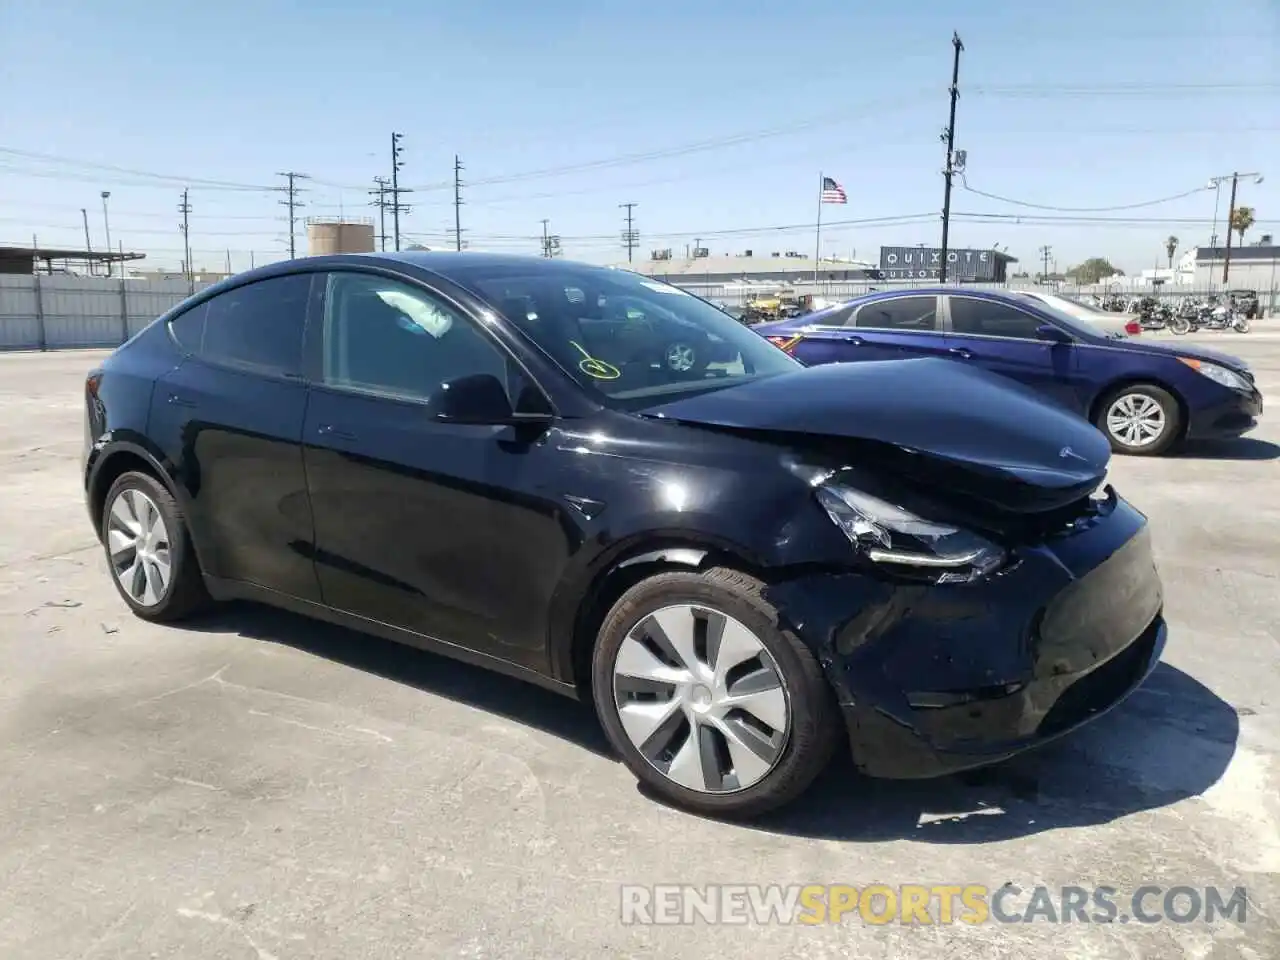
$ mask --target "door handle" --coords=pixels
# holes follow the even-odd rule
[[[973,355],[968,349],[962,348],[950,348],[947,352],[962,359],[971,359]]]
[[[342,430],[331,424],[323,424],[318,427],[318,433],[323,436],[338,439],[355,441],[356,437],[353,433]]]
[[[848,335],[841,338],[845,342],[854,345],[863,345],[865,342],[862,337],[855,335]]]
[[[168,403],[174,406],[189,408],[194,408],[198,406],[195,401],[175,393],[170,393],[168,399]]]

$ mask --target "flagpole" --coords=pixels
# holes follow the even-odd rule
[[[820,171],[819,180],[819,189],[815,247],[814,282],[816,284],[819,278],[820,248],[821,221],[822,203],[824,176]]]

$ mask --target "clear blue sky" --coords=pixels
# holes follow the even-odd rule
[[[849,192],[848,206],[823,208],[826,221],[930,215],[920,222],[824,228],[824,251],[875,259],[880,244],[937,244],[952,30],[964,39],[957,146],[967,150],[969,186],[1029,203],[1076,208],[1116,207],[1184,193],[1234,169],[1264,172],[1266,182],[1242,186],[1240,201],[1257,207],[1259,222],[1247,240],[1280,227],[1280,0],[1088,0],[1067,4],[983,0],[873,4],[831,0],[670,2],[441,0],[176,3],[3,0],[0,4],[0,149],[0,240],[82,245],[84,206],[95,247],[104,238],[100,190],[109,189],[112,239],[168,265],[181,259],[177,207],[184,180],[269,186],[284,169],[309,173],[306,214],[370,213],[366,189],[387,170],[391,130],[404,132],[404,183],[417,188],[402,231],[432,247],[451,243],[453,155],[464,162],[463,235],[473,247],[536,251],[543,217],[571,256],[605,263],[620,260],[621,202],[634,201],[642,252],[701,239],[716,253],[795,249],[811,255],[819,170],[837,178]],[[1127,212],[1070,213],[1016,206],[957,189],[952,208],[960,214],[1024,215],[1024,223],[956,217],[952,246],[1005,245],[1034,271],[1038,248],[1049,243],[1060,267],[1102,254],[1130,272],[1152,266],[1171,232],[1187,246],[1209,240],[1213,191]],[[236,269],[281,256],[286,248],[278,194],[191,184],[192,240],[197,266],[221,267],[228,247]],[[1124,224],[1046,219],[1083,216],[1201,221]]]

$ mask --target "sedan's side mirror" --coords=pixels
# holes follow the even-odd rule
[[[1053,324],[1043,324],[1037,328],[1037,334],[1040,339],[1056,343],[1064,344],[1073,342],[1073,338],[1065,331]]]
[[[536,410],[537,404],[522,402],[522,413],[514,409],[506,388],[495,375],[484,373],[460,377],[444,382],[432,399],[437,419],[451,423],[496,425],[545,423],[553,419],[547,412],[523,412],[524,407]]]

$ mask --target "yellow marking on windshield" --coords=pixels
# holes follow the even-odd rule
[[[622,372],[612,365],[591,356],[588,351],[577,342],[570,340],[570,344],[582,354],[583,358],[578,365],[580,370],[587,375],[595,379],[612,380],[620,378]]]

